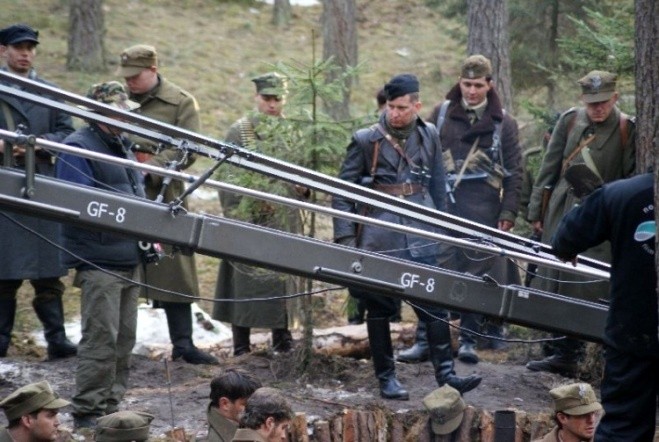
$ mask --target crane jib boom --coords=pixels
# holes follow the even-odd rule
[[[466,238],[475,238],[500,247],[502,256],[509,250],[550,260],[554,259],[550,246],[420,205],[327,175],[251,151],[247,149],[133,113],[127,112],[66,91],[5,72],[0,70],[0,80],[20,86],[23,90],[0,84],[0,93],[61,110],[75,116],[116,126],[127,132],[149,139],[165,147],[181,149],[203,155],[216,160],[223,160],[233,165],[272,177],[381,209],[406,217],[411,217]],[[578,263],[609,273],[609,264],[581,256]],[[80,105],[97,112],[80,109]],[[73,106],[55,100],[70,102]],[[121,122],[110,117],[121,118]]]
[[[75,224],[81,227],[117,232],[137,239],[159,241],[203,254],[242,262],[332,283],[378,291],[382,294],[411,301],[435,304],[458,311],[472,311],[503,319],[512,323],[580,337],[592,341],[601,341],[608,308],[603,305],[513,285],[498,285],[484,279],[369,252],[215,216],[181,212],[173,217],[168,205],[40,176],[35,177],[33,194],[29,199],[24,195],[25,172],[3,167],[0,171],[0,205],[3,209]]]

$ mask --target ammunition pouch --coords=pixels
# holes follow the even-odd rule
[[[466,169],[471,174],[477,175],[480,174],[484,174],[486,183],[499,191],[503,185],[503,178],[508,175],[502,165],[496,162],[493,162],[486,152],[478,148],[473,154]]]

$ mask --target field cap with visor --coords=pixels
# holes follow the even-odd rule
[[[616,91],[617,75],[604,71],[595,70],[590,72],[585,76],[578,80],[582,93],[582,99],[584,103],[594,103],[607,101],[612,98]]]

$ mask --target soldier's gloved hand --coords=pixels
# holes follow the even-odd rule
[[[334,241],[338,244],[355,248],[356,246],[356,236],[352,235],[348,236],[346,236],[339,238],[338,238]]]

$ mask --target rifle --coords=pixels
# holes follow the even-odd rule
[[[553,192],[553,186],[547,185],[542,189],[541,207],[540,216],[540,220],[544,223],[545,216],[546,216],[549,203],[551,197]]]

